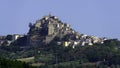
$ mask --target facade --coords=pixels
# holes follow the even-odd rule
[[[51,22],[49,25],[48,23],[48,34],[49,36],[54,34],[54,29],[55,31],[54,26]]]

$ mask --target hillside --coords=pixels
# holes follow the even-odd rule
[[[30,45],[37,45],[41,43],[42,42],[46,44],[49,44],[55,37],[60,38],[56,40],[56,43],[65,45],[66,46],[72,45],[73,47],[77,45],[82,46],[88,45],[92,45],[96,43],[104,43],[105,38],[100,38],[93,36],[88,36],[84,34],[80,34],[72,28],[71,28],[69,24],[65,23],[60,20],[59,19],[58,17],[50,15],[46,15],[48,16],[45,16],[41,19],[36,21],[35,24],[30,23],[29,26],[30,28],[28,34],[28,38]]]
[[[119,50],[120,45],[120,41],[116,39],[110,39],[112,40],[107,40],[102,44],[95,44],[92,46],[88,46],[80,47],[82,46],[77,46],[74,48],[73,48],[70,46],[66,47],[63,45],[57,45],[53,40],[50,44],[42,46],[42,47],[38,45],[39,46],[31,46],[30,48],[22,50],[20,47],[12,46],[14,45],[8,46],[2,46],[0,47],[0,51],[1,57],[4,57],[8,59],[16,59],[23,62],[26,62],[31,65],[40,67],[41,68],[51,68],[58,66],[56,67],[69,68],[78,67],[82,68],[86,67],[87,68],[96,68],[103,67],[101,68],[111,67],[109,68],[116,67],[120,67],[120,49]],[[15,51],[14,49],[15,47]]]
[[[0,46],[0,57],[3,57],[7,59],[16,60],[28,63],[29,65],[36,66],[42,68],[52,68],[56,67],[69,68],[92,68],[104,68],[108,67],[113,68],[117,66],[120,67],[120,45],[120,41],[117,39],[113,39],[99,38],[95,36],[90,36],[83,34],[81,34],[76,31],[72,28],[71,28],[69,24],[65,23],[58,19],[58,17],[50,15],[48,15],[38,20],[34,23],[30,23],[29,26],[30,28],[27,34],[25,35],[18,35],[20,34],[14,35],[9,35],[0,37],[1,40],[3,41],[1,45]]]
[[[89,36],[85,34],[81,34],[76,31],[72,28],[71,28],[69,24],[67,23],[62,22],[58,17],[50,15],[46,15],[48,16],[42,16],[44,17],[38,20],[34,23],[29,23],[29,30],[27,34],[25,35],[16,35],[15,37],[18,37],[14,40],[12,40],[12,45],[15,45],[24,46],[22,47],[27,46],[33,46],[38,45],[40,46],[49,44],[51,41],[55,40],[54,42],[58,44],[59,45],[63,45],[67,47],[68,46],[72,46],[74,48],[76,46],[80,46],[93,45],[97,43],[102,44],[103,44],[105,40],[108,40],[105,38],[99,38],[95,36]],[[9,37],[8,35],[7,37]],[[12,37],[14,38],[14,36]]]

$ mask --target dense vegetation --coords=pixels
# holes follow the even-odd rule
[[[107,40],[103,43],[105,44],[95,44],[92,46],[77,46],[74,48],[70,47],[72,46],[66,47],[65,47],[62,45],[57,45],[56,40],[54,40],[48,45],[38,45],[32,46],[26,49],[21,49],[20,46],[1,46],[0,51],[1,56],[3,57],[3,56],[9,59],[9,58],[13,58],[14,59],[19,58],[32,57],[34,56],[35,58],[33,62],[28,62],[29,64],[34,63],[41,63],[43,64],[39,67],[42,68],[57,68],[55,67],[62,68],[108,68],[106,67],[115,68],[120,67],[120,41],[116,39],[110,39],[112,40]]]
[[[116,39],[112,39],[110,40],[105,41],[105,43],[103,44],[94,44],[94,46],[85,46],[83,47],[79,46],[75,46],[77,47],[73,49],[72,47],[56,46],[55,47],[55,43],[50,43],[53,45],[47,45],[45,48],[47,49],[44,51],[47,51],[53,55],[54,59],[50,58],[53,60],[51,61],[50,61],[47,63],[45,64],[48,64],[48,67],[52,67],[49,65],[54,64],[53,66],[56,66],[64,68],[82,68],[83,65],[83,68],[87,67],[88,68],[104,68],[109,67],[113,68],[120,67],[120,48],[119,50],[120,45],[120,41],[119,41]]]
[[[36,67],[29,66],[27,63],[15,60],[11,60],[2,58],[0,58],[0,68],[34,68]]]

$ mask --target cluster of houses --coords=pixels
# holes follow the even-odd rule
[[[42,40],[44,41],[41,41],[47,43],[47,44],[53,40],[56,36],[60,38],[63,38],[68,35],[68,40],[64,40],[64,39],[60,41],[58,41],[58,44],[63,44],[65,46],[73,45],[71,46],[75,47],[77,45],[83,46],[88,45],[92,45],[96,43],[101,43],[101,44],[105,42],[103,41],[107,39],[103,38],[99,38],[95,36],[88,36],[84,34],[80,34],[71,28],[70,29],[70,25],[66,23],[61,22],[58,18],[58,17],[50,15],[46,15],[48,16],[45,16],[41,19],[36,21],[36,23],[32,25],[30,25],[30,29],[28,33],[29,34],[29,38],[31,39],[28,39],[32,42],[36,42],[35,43],[39,42],[40,38],[44,38]]]
[[[1,36],[0,37],[0,46],[4,45],[4,43],[7,45],[9,45],[16,40],[24,36],[24,35],[17,34],[13,34],[13,35]]]
[[[80,46],[91,45],[95,44],[96,43],[102,43],[100,44],[105,43],[103,42],[107,39],[105,38],[99,38],[95,36],[88,36],[84,34],[80,34],[71,28],[69,24],[61,22],[62,21],[58,19],[58,17],[50,15],[46,15],[48,16],[45,16],[41,19],[36,21],[34,24],[30,23],[29,26],[30,28],[28,34],[26,35],[27,37],[27,42],[25,42],[29,45],[37,45],[41,43],[42,42],[47,43],[45,44],[49,44],[55,37],[60,37],[58,38],[63,39],[56,42],[59,44],[61,44],[65,46],[73,46],[73,48],[78,45]],[[4,45],[2,44],[6,42],[8,43],[8,45],[12,42],[13,42],[18,39],[24,36],[25,35],[15,34],[14,35],[0,36],[0,45]],[[7,39],[10,38],[12,39]]]
[[[80,35],[78,37],[78,34],[75,38],[75,40],[71,40],[71,39],[68,40],[63,42],[64,46],[72,46],[74,48],[76,46],[80,46],[93,45],[96,43],[103,44],[105,40],[108,40],[105,38],[99,38],[95,36],[89,36],[82,34]]]
[[[70,29],[70,25],[69,24],[65,24],[60,21],[56,16],[48,15],[46,16],[45,16],[41,19],[36,21],[36,23],[35,24],[31,24],[30,27],[30,29],[28,33],[29,38],[30,42],[39,42],[41,38],[45,38],[41,40],[44,40],[41,42],[44,42],[48,44],[50,42],[55,38],[53,37],[56,37],[58,35],[61,37],[68,33],[67,31],[71,30]]]

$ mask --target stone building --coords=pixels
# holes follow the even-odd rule
[[[61,41],[57,41],[60,42],[64,42],[61,44],[64,44],[66,46],[71,45],[75,46],[78,45],[82,46],[89,45],[93,45],[95,43],[103,42],[103,39],[101,42],[100,38],[98,38],[94,36],[89,36],[84,34],[80,34],[71,28],[69,24],[61,22],[56,16],[49,15],[45,16],[43,18],[36,21],[35,24],[31,25],[33,24],[30,25],[30,29],[28,33],[28,42],[33,45],[40,45],[40,43],[44,43],[48,44],[56,37],[62,38],[61,39],[67,35],[69,36],[68,39],[68,41],[63,41],[63,40]]]
[[[28,33],[28,39],[30,43],[31,43],[35,42],[33,43],[42,42],[49,43],[59,32],[62,28],[62,24],[59,19],[55,16],[50,15],[46,15],[48,16],[45,16],[41,19],[36,21],[35,24],[34,23],[31,27],[30,25],[30,29]]]
[[[54,34],[55,29],[53,24],[51,23],[49,23],[48,26],[48,34],[49,36]]]

